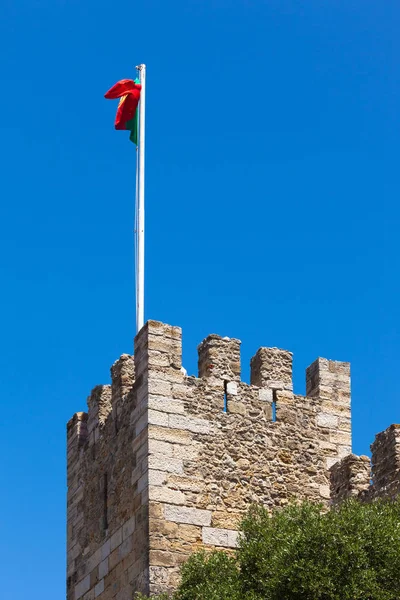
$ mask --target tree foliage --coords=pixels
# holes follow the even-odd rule
[[[352,500],[328,512],[322,512],[320,506],[309,503],[289,506],[271,515],[262,507],[253,507],[242,523],[239,547],[234,557],[222,551],[217,551],[207,554],[200,552],[193,555],[182,568],[182,582],[172,600],[400,600],[400,501],[379,501],[367,504]]]

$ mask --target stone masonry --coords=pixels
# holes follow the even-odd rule
[[[376,435],[375,440],[371,447],[372,456],[371,460],[366,456],[358,456],[351,454],[334,465],[331,470],[331,496],[333,505],[351,497],[355,497],[365,501],[370,501],[380,497],[393,498],[400,493],[400,424],[392,424],[388,429]]]
[[[292,353],[275,348],[260,348],[252,359],[250,385],[240,380],[240,340],[210,335],[199,346],[199,377],[187,377],[181,367],[181,329],[150,320],[136,336],[134,356],[124,354],[111,368],[111,385],[96,386],[88,399],[88,413],[76,413],[68,423],[68,463],[67,600],[133,600],[136,591],[155,593],[172,590],[177,584],[180,565],[198,548],[232,548],[236,546],[238,524],[250,504],[261,503],[270,508],[282,506],[295,498],[317,501],[328,505],[348,496],[394,494],[399,489],[400,428],[393,426],[378,436],[373,447],[372,488],[368,458],[351,455],[350,386],[350,364],[318,358],[306,371],[306,397],[292,392]]]

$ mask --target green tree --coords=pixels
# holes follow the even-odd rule
[[[175,600],[191,600],[195,599],[208,600],[244,600],[240,578],[240,573],[237,567],[237,562],[235,557],[229,555],[222,551],[215,551],[208,554],[201,552],[194,554],[182,568],[182,577],[180,586],[175,596]]]
[[[190,600],[194,599],[215,600],[244,600],[241,590],[240,576],[237,564],[236,558],[222,551],[214,551],[208,554],[203,551],[199,551],[191,556],[181,569],[181,583],[179,588],[173,597],[173,600]],[[166,600],[165,596],[157,596],[157,600]],[[143,596],[138,596],[137,600],[145,600]],[[156,600],[153,596],[150,600]]]
[[[398,600],[400,596],[400,501],[363,504],[350,500],[337,509],[322,514],[319,506],[306,503],[275,512],[272,519],[263,508],[253,508],[242,524],[243,537],[238,554],[243,589],[251,589],[261,598],[268,600],[294,599],[299,600]]]
[[[175,600],[400,600],[400,499],[395,501],[379,501],[367,504],[353,500],[344,503],[338,508],[323,513],[321,506],[308,503],[289,506],[270,515],[264,508],[252,507],[242,524],[239,547],[235,555],[231,556],[221,551],[194,554],[182,568],[182,583],[174,596]]]

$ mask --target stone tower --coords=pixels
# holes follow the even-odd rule
[[[251,360],[251,385],[240,380],[240,340],[210,335],[199,346],[199,378],[186,376],[181,368],[181,329],[150,320],[136,336],[134,356],[124,355],[111,367],[111,385],[96,386],[88,399],[88,412],[77,412],[68,423],[68,537],[67,600],[133,600],[136,591],[156,593],[173,589],[177,583],[179,566],[194,551],[202,547],[233,548],[236,543],[238,523],[251,503],[261,503],[271,508],[284,505],[292,498],[305,498],[326,503],[352,495],[375,493],[383,486],[395,491],[399,470],[400,429],[389,428],[376,443],[374,470],[376,485],[370,489],[368,458],[351,455],[350,390],[350,364],[318,358],[306,371],[306,397],[292,392],[292,353],[275,348],[260,348]],[[330,494],[330,469],[334,464]],[[389,468],[386,459],[389,453],[392,458]]]

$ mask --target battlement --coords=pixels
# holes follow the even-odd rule
[[[284,505],[293,498],[302,498],[329,503],[331,497],[329,468],[351,452],[350,401],[350,368],[348,363],[318,359],[306,370],[307,396],[293,394],[291,352],[275,348],[259,348],[250,361],[250,384],[241,381],[240,343],[238,339],[209,335],[198,347],[198,377],[186,376],[182,367],[181,329],[150,320],[135,337],[134,357],[125,353],[111,368],[111,385],[96,386],[88,399],[88,413],[77,413],[68,424],[68,600],[85,600],[133,597],[133,591],[157,593],[176,587],[179,565],[198,547],[235,547],[238,523],[250,505],[256,501],[270,508]]]
[[[400,425],[394,423],[384,431],[377,434],[371,448],[372,457],[351,455],[334,465],[331,470],[331,486],[332,502],[337,503],[349,497],[357,497],[365,501],[369,501],[379,497],[396,497],[400,492]]]

